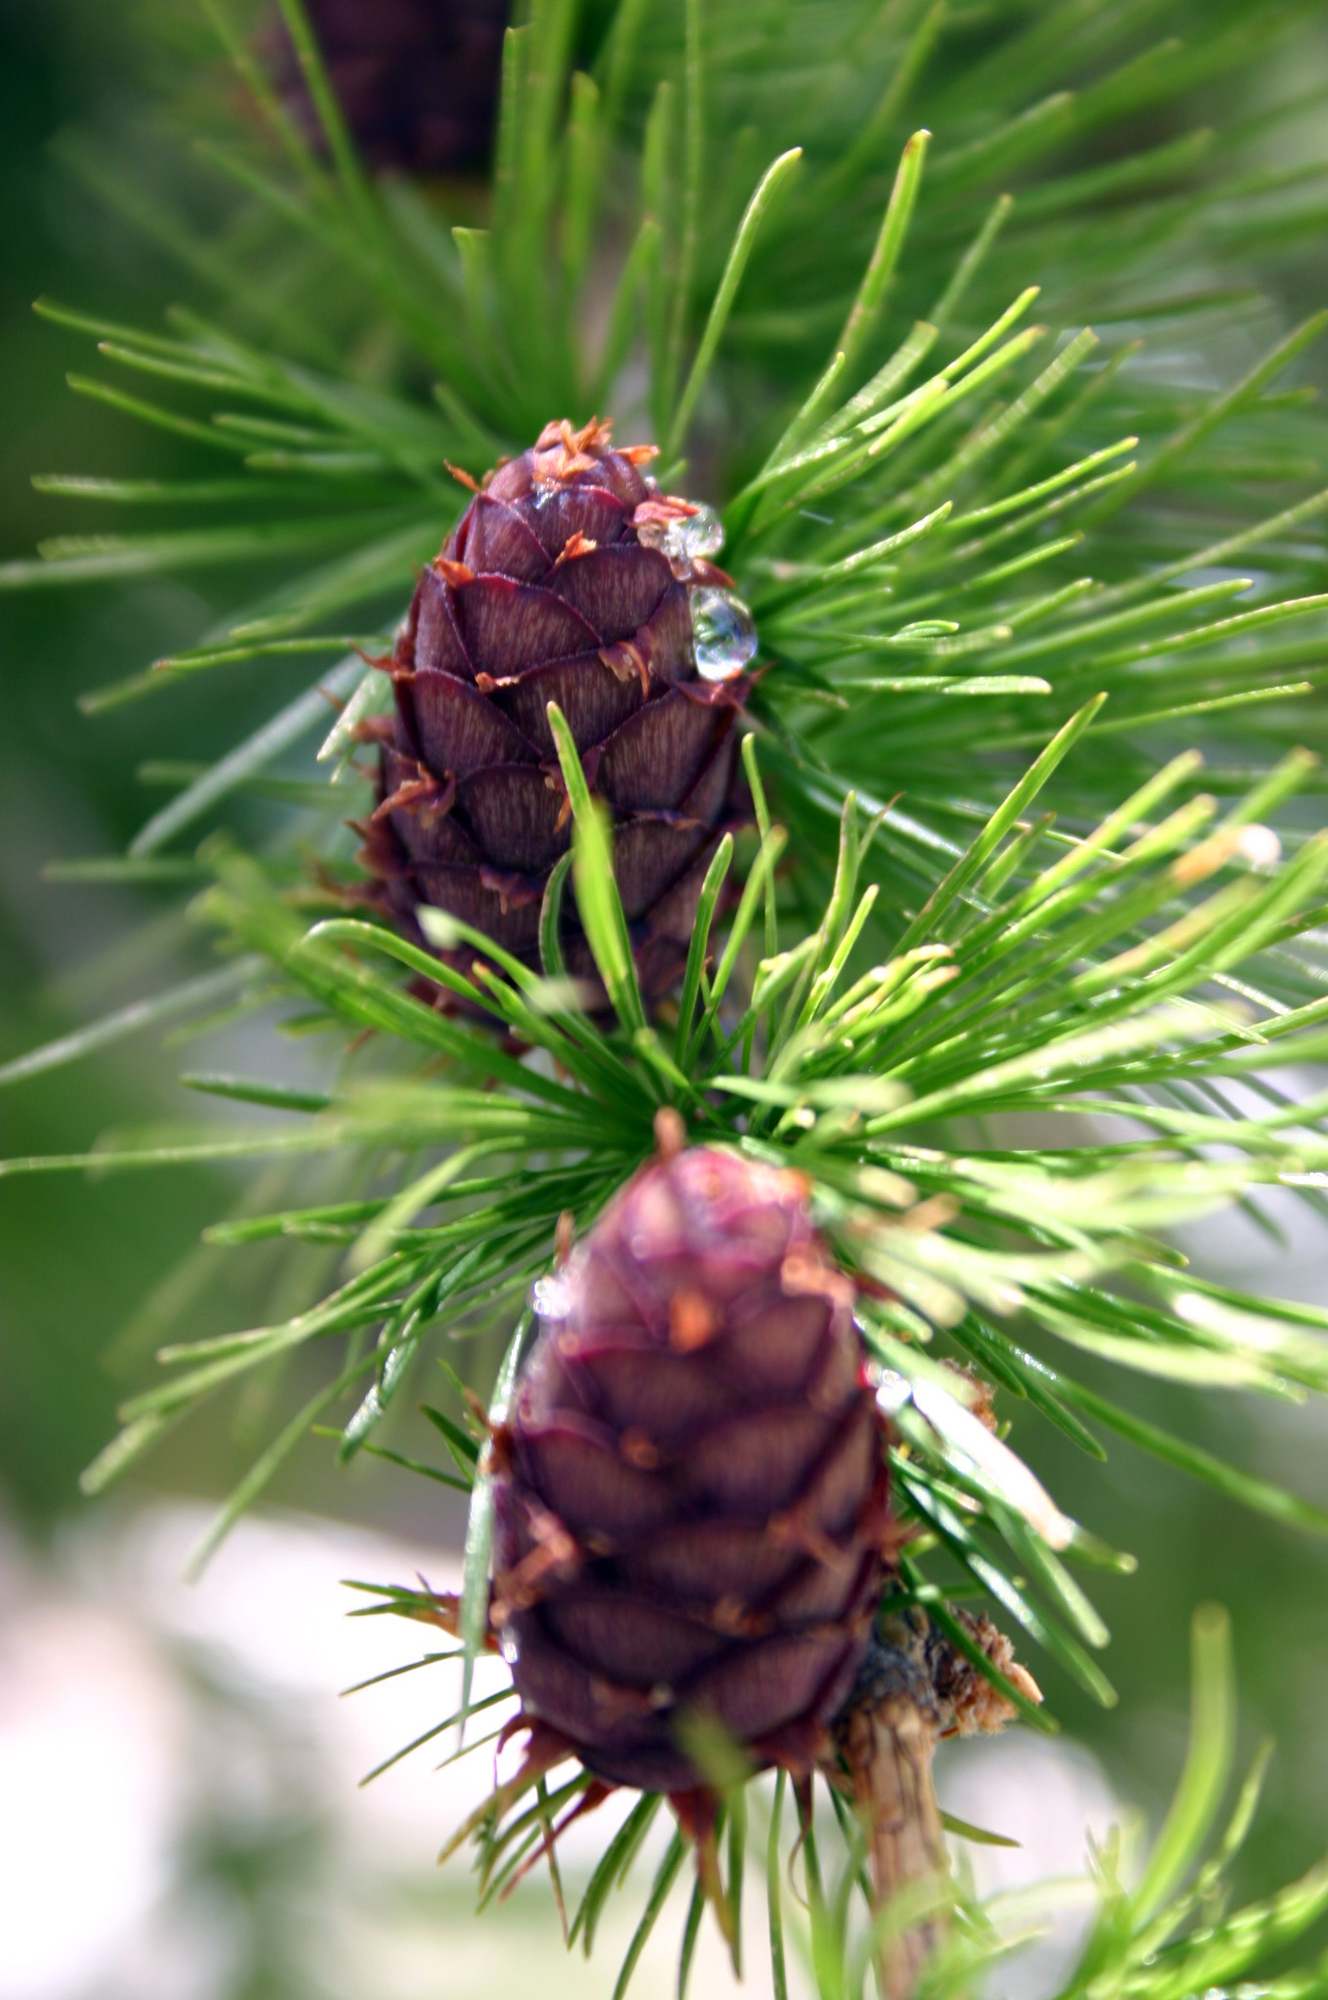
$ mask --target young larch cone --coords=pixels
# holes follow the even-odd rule
[[[689,1722],[701,1718],[761,1766],[780,1763],[805,1776],[827,1752],[827,1727],[854,1685],[880,1592],[889,1525],[881,1432],[853,1314],[853,1288],[813,1230],[800,1177],[722,1151],[696,1148],[645,1166],[538,1296],[543,1329],[519,1380],[509,1422],[496,1438],[497,1535],[493,1613],[526,1719],[561,1738],[601,1780],[680,1795],[706,1783],[689,1752]]]
[[[551,871],[571,843],[571,814],[547,710],[553,701],[567,718],[591,791],[612,814],[614,865],[643,991],[660,994],[684,966],[703,875],[724,830],[746,812],[734,724],[749,684],[742,671],[756,647],[748,616],[710,561],[723,536],[710,510],[662,493],[644,471],[654,447],[613,449],[608,425],[593,421],[578,432],[565,422],[548,426],[534,447],[486,477],[439,557],[424,570],[387,669],[395,683],[395,718],[381,720],[380,796],[363,853],[395,918],[416,935],[418,906],[431,905],[472,925],[537,967],[541,904]],[[570,893],[564,898],[564,954],[569,971],[590,977],[593,968]]]
[[[505,28],[511,13],[511,0],[304,0],[309,19],[337,102],[364,158],[374,167],[424,175],[462,172],[485,166],[492,148]],[[277,85],[311,140],[320,139],[318,122],[288,37],[276,28],[270,33]]]

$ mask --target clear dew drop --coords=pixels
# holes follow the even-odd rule
[[[879,1408],[888,1416],[896,1416],[911,1400],[912,1392],[907,1379],[896,1371],[888,1369],[882,1371],[876,1391],[876,1400]]]
[[[566,1282],[560,1275],[541,1277],[532,1287],[531,1301],[537,1313],[543,1320],[562,1320],[569,1316],[572,1304],[570,1290]]]
[[[689,559],[711,559],[722,551],[725,538],[723,524],[714,509],[704,504],[699,504],[695,513],[675,524],[679,554]]]
[[[725,681],[741,673],[756,653],[758,641],[755,623],[749,608],[734,593],[703,585],[691,591],[691,610],[695,661],[700,678],[714,682]]]
[[[667,522],[643,523],[637,531],[639,540],[660,552],[673,564],[684,567],[695,560],[709,560],[721,552],[724,542],[724,527],[715,509],[700,503],[693,514]]]

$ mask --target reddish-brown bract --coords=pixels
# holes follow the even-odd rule
[[[881,1587],[887,1520],[884,1458],[848,1283],[812,1229],[800,1179],[721,1151],[696,1149],[643,1168],[551,1283],[541,1337],[521,1375],[510,1421],[498,1440],[495,1613],[526,1717],[560,1734],[595,1774],[612,1782],[679,1793],[705,1783],[686,1748],[686,1717],[705,1716],[760,1764],[784,1763],[803,1773],[824,1753],[823,1729],[850,1693]]]
[[[421,903],[450,912],[535,966],[542,898],[551,870],[571,842],[570,812],[546,709],[553,700],[568,720],[591,790],[612,813],[615,870],[643,989],[657,994],[676,977],[686,956],[703,874],[724,829],[744,808],[734,723],[749,684],[742,676],[714,685],[696,678],[690,588],[718,576],[705,562],[673,562],[656,546],[660,524],[694,510],[662,495],[641,469],[651,451],[612,449],[607,426],[592,423],[576,433],[569,424],[550,425],[532,450],[500,467],[477,493],[439,557],[422,575],[391,663],[397,710],[381,752],[380,804],[368,831],[365,856],[396,919],[413,932]],[[563,943],[570,971],[589,975],[593,970],[569,893]]]

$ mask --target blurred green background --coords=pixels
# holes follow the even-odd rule
[[[150,1461],[131,1489],[98,1515],[77,1495],[77,1473],[111,1433],[113,1405],[183,1313],[191,1333],[247,1323],[271,1270],[258,1254],[198,1250],[199,1228],[234,1205],[242,1183],[210,1170],[117,1178],[31,1178],[0,1186],[0,1620],[54,1601],[87,1602],[89,1567],[103,1577],[120,1533],[133,1547],[134,1523],[221,1493],[245,1462],[245,1418],[199,1427]],[[205,623],[216,584],[205,576],[0,595],[4,695],[0,739],[0,1062],[208,962],[179,917],[180,890],[52,882],[42,875],[47,862],[120,850],[157,799],[135,776],[144,759],[189,757],[235,740],[274,703],[271,665],[216,685],[177,683],[153,700],[84,716],[79,693],[134,671]],[[1115,1793],[1157,1817],[1182,1757],[1190,1612],[1213,1597],[1232,1610],[1245,1750],[1270,1733],[1280,1745],[1240,1886],[1259,1893],[1305,1868],[1328,1840],[1328,1734],[1321,1709],[1328,1672],[1328,1547],[1273,1528],[1117,1443],[1104,1470],[1089,1465],[1046,1427],[1030,1441],[1022,1414],[1014,1435],[1071,1513],[1140,1560],[1136,1577],[1100,1579],[1095,1593],[1115,1636],[1105,1664],[1121,1695],[1115,1711],[1096,1711],[1053,1668],[1042,1679],[1067,1732],[1099,1757]],[[26,555],[40,538],[70,525],[68,506],[33,493],[34,471],[95,470],[143,476],[181,468],[190,448],[70,393],[64,374],[87,365],[87,343],[33,318],[39,293],[116,318],[152,320],[186,281],[141,234],[119,223],[51,150],[61,132],[101,128],[110,143],[151,144],[140,46],[130,10],[65,0],[0,3],[0,204],[7,246],[0,274],[0,558]],[[179,1881],[209,1882],[215,1908],[245,1911],[245,1945],[200,1993],[339,1993],[343,1974],[294,1952],[282,1925],[319,1926],[317,1843],[354,1804],[349,1773],[332,1803],[299,1716],[274,1697],[216,1683],[216,1655],[171,1638],[172,1673],[232,1719],[275,1790],[222,1828],[196,1818]],[[116,1123],[197,1111],[172,1082],[178,1062],[154,1032],[0,1093],[0,1151],[7,1155],[79,1149]],[[1145,1383],[1133,1398],[1156,1421],[1328,1505],[1328,1413],[1229,1397],[1219,1405]],[[359,1461],[351,1474],[334,1474],[327,1449],[310,1442],[271,1497],[276,1506],[361,1523],[440,1551],[456,1547],[458,1515],[414,1482]],[[1300,1297],[1328,1300],[1324,1243],[1292,1209],[1284,1246],[1225,1220],[1191,1233],[1204,1269]],[[397,1887],[461,1935],[464,1877],[438,1891],[424,1834]],[[84,1983],[13,1985],[13,1994],[191,1993],[195,1988],[104,1966]],[[1302,304],[1328,289],[1328,266],[1274,272]],[[556,1935],[548,1912],[522,1919],[542,1947]],[[437,1780],[436,1832],[453,1817]],[[342,1615],[329,1575],[323,1617]],[[379,1712],[383,1754],[395,1738]],[[289,669],[291,695],[308,676]]]

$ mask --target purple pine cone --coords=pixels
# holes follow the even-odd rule
[[[609,807],[614,823],[614,865],[644,991],[658,995],[683,969],[705,870],[725,828],[747,816],[734,724],[750,683],[738,670],[756,640],[717,679],[699,677],[692,619],[697,594],[727,607],[726,579],[695,548],[717,524],[689,502],[664,495],[642,470],[654,448],[613,449],[608,426],[593,421],[578,433],[567,423],[549,425],[534,448],[490,474],[437,559],[423,572],[389,668],[395,684],[396,716],[381,728],[380,804],[368,829],[363,859],[380,880],[379,895],[404,929],[419,936],[415,913],[422,903],[450,912],[535,967],[542,899],[552,868],[571,843],[571,815],[546,711],[553,700],[566,716],[593,793]],[[569,970],[588,977],[594,970],[568,893],[563,944]]]
[[[800,1179],[718,1150],[695,1149],[645,1166],[541,1293],[542,1333],[522,1373],[509,1424],[497,1439],[497,1546],[494,1613],[526,1718],[562,1736],[590,1770],[608,1782],[679,1794],[705,1784],[684,1747],[688,1715],[707,1717],[761,1765],[807,1770],[855,1680],[881,1587],[889,1525],[879,1425],[852,1313],[853,1289],[812,1228]]]

